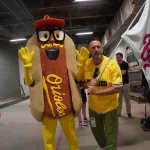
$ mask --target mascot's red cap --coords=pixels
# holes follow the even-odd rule
[[[35,30],[40,29],[43,27],[47,26],[51,26],[55,27],[64,28],[65,22],[64,20],[55,18],[52,18],[47,15],[45,16],[43,16],[45,17],[41,20],[36,21],[34,24],[34,28]]]

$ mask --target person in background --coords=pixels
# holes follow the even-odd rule
[[[123,81],[123,85],[120,91],[119,96],[119,116],[121,116],[122,106],[123,96],[124,96],[126,104],[126,109],[128,117],[129,118],[133,117],[132,116],[131,113],[131,109],[130,94],[130,86],[129,82],[128,69],[129,69],[128,62],[127,64],[124,60],[123,62],[123,54],[119,52],[119,53],[116,54],[116,59],[120,67],[122,74]]]
[[[89,111],[89,116],[91,129],[94,136],[99,146],[97,150],[101,150],[106,147],[106,150],[117,150],[118,127],[118,99],[120,88],[122,85],[122,76],[121,71],[118,64],[113,60],[111,60],[107,57],[103,55],[103,48],[99,38],[95,37],[97,38],[92,38],[89,42],[88,47],[88,51],[86,48],[82,48],[80,52],[76,50],[76,54],[78,59],[78,72],[76,80],[81,81],[83,76],[84,78],[82,82],[83,87],[87,89],[88,93]],[[105,69],[99,78],[97,78],[99,74],[103,69]],[[89,57],[88,55],[90,55],[90,59]]]
[[[78,118],[79,122],[79,126],[88,126],[88,120],[86,114],[86,105],[87,99],[85,90],[82,86],[80,89],[81,91],[81,95],[83,104],[82,105],[82,109],[80,113],[79,114]],[[82,111],[83,119],[84,119],[82,122],[82,118],[81,113]]]

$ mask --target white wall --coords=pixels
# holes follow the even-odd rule
[[[0,41],[0,100],[11,99],[16,98],[20,98],[20,86],[19,77],[18,60],[18,54],[16,50],[17,49],[16,45],[8,42]]]

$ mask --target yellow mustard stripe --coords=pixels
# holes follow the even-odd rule
[[[45,77],[43,75],[43,81],[42,79],[43,83],[43,87],[46,93],[46,96],[51,109],[54,116],[55,116],[55,115],[52,104],[50,100],[50,99],[47,86],[45,82]]]
[[[62,48],[64,45],[62,44],[63,45],[59,44],[53,43],[53,46],[59,47],[58,46]]]
[[[49,44],[47,44],[41,45],[41,48],[44,49],[46,47],[50,47],[54,46],[62,48],[64,45],[63,44],[59,44],[53,43],[54,44],[51,43]]]

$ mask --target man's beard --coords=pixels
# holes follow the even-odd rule
[[[98,59],[102,58],[102,55],[100,54],[95,54],[93,57],[93,59]]]

